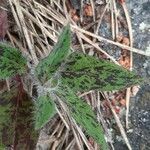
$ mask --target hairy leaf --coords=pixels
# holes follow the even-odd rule
[[[15,87],[15,85],[9,92],[5,92],[0,95],[0,148],[6,149],[10,149],[6,146],[12,145],[13,149],[34,149],[38,138],[38,134],[37,133],[34,129],[32,112],[34,107],[32,102],[31,100],[25,92],[19,85],[19,87]]]
[[[72,116],[78,124],[82,126],[82,127],[86,132],[89,136],[93,137],[101,146],[101,147],[103,150],[107,150],[108,147],[106,142],[104,136],[103,130],[100,124],[97,123],[95,114],[94,113],[92,110],[92,108],[82,99],[81,99],[77,96],[74,93],[68,86],[64,85],[60,85],[60,89],[55,93],[63,100],[67,103],[69,109]]]
[[[67,59],[65,65],[64,71],[61,72],[62,79],[64,84],[68,84],[68,85],[72,90],[77,91],[85,91],[94,90],[109,91],[122,89],[133,85],[136,84],[140,83],[141,79],[134,73],[126,70],[121,67],[110,62],[105,60],[99,59],[94,58],[96,57],[89,56],[85,54],[77,53],[72,53]]]
[[[36,106],[35,117],[35,128],[38,129],[42,128],[50,119],[51,118],[55,115],[56,111],[55,110],[55,106],[53,100],[51,100],[51,98],[49,96],[45,95],[41,96],[37,99],[35,106]]]
[[[17,74],[21,74],[25,72],[26,65],[26,61],[24,57],[23,58],[20,52],[20,51],[15,48],[14,48],[9,45],[2,43],[0,43],[0,79],[5,79],[13,76]]]
[[[50,79],[55,71],[57,71],[58,67],[60,66],[62,61],[68,56],[70,48],[71,37],[69,36],[71,36],[70,31],[70,27],[68,24],[63,30],[58,39],[58,41],[54,47],[52,51],[47,57],[40,61],[40,62],[36,68],[36,74],[40,81],[43,83]]]

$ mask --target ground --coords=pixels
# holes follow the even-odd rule
[[[134,65],[133,67],[135,72],[143,77],[145,81],[144,82],[141,86],[140,90],[136,96],[131,98],[130,103],[129,126],[131,127],[127,130],[127,134],[131,145],[133,150],[150,150],[150,96],[150,79],[149,81],[150,73],[150,61],[149,57],[144,56],[137,54],[133,53],[133,59]],[[133,47],[146,51],[150,51],[150,15],[149,17],[150,11],[150,1],[148,0],[138,0],[140,1],[132,0],[127,0],[126,3],[130,14],[133,30],[134,42]],[[119,58],[121,53],[121,49],[116,46],[109,46],[111,45],[104,42],[99,45],[118,61]],[[109,39],[111,35],[111,32],[108,32],[108,25],[110,30],[110,24],[106,21],[105,21],[101,24],[101,28],[99,32],[101,37],[105,37]],[[118,134],[118,135],[114,143],[115,150],[127,150],[127,148],[125,144],[124,144],[119,132],[114,134]],[[44,137],[46,137],[48,133],[51,134],[50,129],[49,130],[47,126],[46,129],[46,136],[44,131]],[[5,2],[3,1],[5,0],[0,0],[0,5]],[[124,117],[122,117],[122,124],[125,125],[123,121]],[[60,135],[61,139],[62,138],[64,137]],[[49,127],[51,127],[49,123]],[[55,142],[57,143],[56,139]],[[46,144],[43,145],[47,146]]]
[[[127,134],[129,135],[129,140],[132,146],[133,150],[150,150],[150,83],[149,79],[150,75],[150,59],[147,57],[135,54],[134,55],[134,70],[143,77],[145,78],[146,82],[142,85],[140,90],[136,96],[137,97],[135,97],[131,99],[130,108],[130,114],[131,130],[130,128],[131,133]],[[149,17],[150,9],[150,1],[146,0],[140,0],[138,1],[134,0],[130,1],[128,0],[128,8],[130,11],[130,13],[132,21],[134,40],[134,46],[140,49],[146,50],[150,49],[150,15]],[[125,150],[128,149],[119,142],[116,146],[116,150]]]

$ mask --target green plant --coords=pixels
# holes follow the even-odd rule
[[[20,51],[15,48],[14,48],[9,45],[5,43],[0,43],[0,79],[5,79],[11,77],[12,77],[17,74],[21,74],[25,72],[26,60],[21,54]]]
[[[15,86],[11,87],[10,91],[3,92],[0,96],[0,150],[6,150],[8,145],[12,145],[14,149],[34,149],[36,143],[38,138],[38,133],[34,129],[33,118],[33,114],[30,112],[33,112],[34,108],[34,106],[31,100],[31,99],[23,89],[21,83],[18,82],[14,79],[17,84]]]
[[[48,95],[42,95],[44,96],[40,96],[36,101],[35,108],[35,114],[36,112],[35,118],[36,122],[35,120],[35,128],[38,129],[40,128],[49,121],[49,117],[50,118],[56,113],[55,108],[54,102],[51,99]]]
[[[102,149],[106,150],[108,148],[107,143],[105,140],[103,130],[100,124],[96,121],[96,117],[90,106],[83,99],[79,98],[76,94],[77,91],[85,91],[94,90],[107,91],[116,90],[128,87],[138,83],[142,80],[134,73],[126,70],[108,61],[100,59],[76,52],[72,53],[70,48],[71,38],[70,27],[71,26],[67,25],[59,37],[58,41],[54,47],[51,53],[45,58],[41,60],[35,69],[35,79],[39,81],[37,86],[38,96],[37,100],[35,102],[35,111],[34,115],[35,121],[35,128],[38,129],[42,128],[56,113],[55,107],[57,107],[55,103],[58,97],[67,105],[71,116],[85,131],[88,135],[92,137],[100,144]],[[0,78],[2,79],[14,76],[14,74],[22,74],[25,70],[25,59],[21,55],[18,50],[7,45],[0,44],[0,47],[5,51],[2,51],[0,58],[3,62],[0,66],[1,73]],[[13,66],[8,62],[12,61],[15,66]]]

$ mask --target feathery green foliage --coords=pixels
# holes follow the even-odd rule
[[[71,115],[79,125],[81,125],[88,135],[92,137],[101,145],[101,149],[105,150],[109,148],[105,140],[103,130],[100,124],[96,121],[96,117],[91,107],[76,95],[77,90],[79,92],[93,90],[108,91],[117,90],[131,86],[138,83],[142,80],[138,76],[133,73],[126,70],[114,64],[104,60],[94,58],[85,54],[78,53],[74,53],[70,54],[70,44],[71,40],[70,27],[68,24],[63,30],[59,37],[57,42],[52,51],[48,56],[40,61],[38,65],[35,69],[35,73],[37,77],[42,84],[43,88],[52,89],[54,95],[60,97],[67,105],[70,111]],[[16,74],[22,74],[25,70],[26,60],[22,57],[20,52],[16,49],[8,45],[0,43],[0,79],[3,79],[14,76]],[[40,95],[35,103],[35,115],[34,113],[35,121],[35,128],[38,129],[42,128],[56,113],[55,109],[55,105],[53,97],[49,97],[51,93],[47,93],[46,95],[42,95],[38,93]],[[0,110],[0,115],[3,115],[9,108],[10,107],[3,109]],[[3,122],[4,118],[0,118]]]
[[[26,65],[26,61],[24,57],[21,55],[20,51],[15,48],[14,48],[7,44],[1,43],[0,44],[0,80],[3,79],[5,79],[13,76],[17,74],[21,74],[25,72]]]
[[[85,130],[88,135],[92,137],[100,144],[102,149],[105,150],[109,149],[108,148],[107,144],[105,140],[103,130],[100,124],[96,121],[96,117],[90,106],[82,99],[81,99],[77,96],[75,94],[67,85],[63,84],[63,85],[61,84],[59,89],[56,93],[60,98],[66,102],[70,111],[71,115],[79,125],[81,125],[84,130]]]
[[[59,38],[58,41],[54,47],[53,51],[49,55],[49,56],[42,60],[40,62],[36,68],[36,74],[39,80],[43,83],[51,79],[56,72],[62,76],[59,80],[58,91],[57,87],[53,92],[63,100],[67,104],[71,114],[77,123],[83,127],[88,135],[92,137],[100,144],[102,149],[105,150],[108,148],[107,144],[105,140],[103,130],[101,126],[97,123],[95,114],[94,113],[88,104],[87,104],[81,99],[76,96],[74,92],[81,91],[97,90],[106,91],[116,90],[128,87],[133,85],[139,83],[140,79],[133,73],[126,70],[114,64],[104,60],[99,59],[83,54],[77,53],[73,53],[69,55],[70,45],[70,29],[68,24],[64,29]],[[36,127],[39,128],[43,127],[45,124],[52,116],[54,108],[53,103],[47,104],[51,101],[48,101],[49,97],[43,97],[43,96],[38,99],[37,103],[38,103],[37,107],[36,120]],[[62,67],[61,63],[65,64]],[[58,72],[59,67],[61,67],[59,70]]]
[[[50,79],[52,77],[53,73],[55,73],[56,72],[58,68],[68,55],[70,50],[70,44],[71,40],[70,27],[68,24],[63,30],[58,39],[58,41],[54,47],[52,51],[47,57],[40,61],[37,67],[36,68],[36,74],[39,79],[42,83],[44,83]]]
[[[56,111],[55,110],[55,105],[53,101],[48,95],[44,95],[42,96],[41,96],[37,99],[35,104],[36,108],[35,115],[35,128],[38,129],[42,128],[49,120],[51,118],[55,115]]]
[[[67,59],[64,66],[64,71],[61,72],[62,79],[64,84],[68,84],[71,89],[76,92],[79,91],[88,91],[92,90],[109,91],[122,89],[137,84],[139,84],[141,80],[135,73],[131,72],[130,72],[115,64],[105,60],[99,59],[94,58],[94,57],[79,53],[72,53]]]

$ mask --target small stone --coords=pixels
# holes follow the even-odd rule
[[[144,68],[147,68],[148,64],[147,60],[143,65]]]
[[[146,122],[147,121],[144,117],[143,120],[143,122]]]
[[[143,21],[141,24],[140,22],[139,29],[143,31],[144,30],[145,30],[147,26]]]
[[[129,129],[128,131],[127,129],[127,133],[133,133],[133,129]]]
[[[146,49],[146,53],[149,57],[150,55],[150,44]]]

